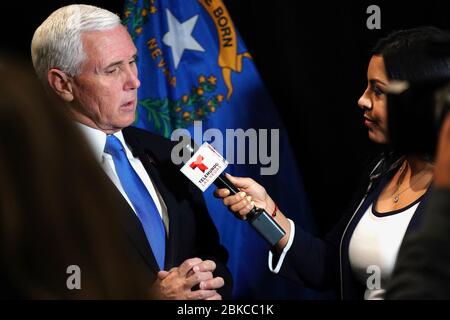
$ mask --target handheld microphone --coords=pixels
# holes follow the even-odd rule
[[[211,184],[214,183],[219,188],[224,188],[229,190],[233,196],[241,191],[223,174],[224,166],[218,175],[211,174],[212,171],[207,171],[200,179],[195,180],[189,172],[190,170],[182,170],[189,167],[192,169],[198,163],[199,155],[203,161],[204,157],[197,152],[204,147],[208,150],[212,150],[213,153],[211,157],[215,156],[223,159],[222,161],[227,162],[223,158],[213,147],[206,143],[205,143],[199,148],[190,138],[183,138],[182,142],[181,142],[183,150],[191,156],[187,161],[183,161],[185,164],[181,171],[203,191]],[[273,247],[286,233],[281,227],[264,209],[253,207],[251,211],[247,214],[247,222]],[[210,183],[205,183],[203,187],[199,185],[197,181],[203,182],[210,179]],[[217,167],[217,161],[211,168]],[[203,168],[208,168],[208,166],[204,166]],[[189,141],[187,144],[185,139]]]

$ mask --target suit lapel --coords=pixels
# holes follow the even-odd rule
[[[120,193],[115,187],[114,189],[117,194],[117,198],[123,199],[123,210],[119,210],[120,214],[119,218],[122,226],[127,234],[132,244],[137,250],[146,263],[152,270],[156,274],[159,270],[157,263],[147,239],[145,233],[143,229],[140,221],[133,210]]]
[[[176,202],[172,194],[163,183],[158,171],[157,165],[151,156],[148,150],[138,149],[137,155],[143,164],[145,169],[149,175],[155,187],[161,196],[163,201],[166,206],[169,220],[169,235],[166,240],[165,268],[169,269],[175,265],[174,256],[176,245],[178,231],[177,233],[177,220],[172,216],[175,211]]]

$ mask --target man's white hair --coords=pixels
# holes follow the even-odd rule
[[[63,7],[53,12],[36,30],[33,37],[31,45],[31,53],[34,68],[38,76],[43,82],[47,84],[47,72],[52,68],[57,68],[71,76],[77,75],[85,58],[85,55],[81,38],[81,33],[89,31],[101,31],[111,29],[120,25],[120,19],[116,14],[104,9],[89,5],[76,4]]]

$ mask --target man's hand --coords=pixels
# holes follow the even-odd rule
[[[213,277],[213,272],[217,266],[213,261],[207,260],[203,261],[198,258],[193,258],[185,261],[179,266],[168,271],[160,271],[157,276],[158,278],[152,286],[152,297],[156,299],[187,300],[220,300],[221,296],[215,290],[221,288],[224,284],[223,278],[219,277]],[[194,286],[198,286],[198,290],[193,290]]]

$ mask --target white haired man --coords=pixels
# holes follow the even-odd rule
[[[47,87],[63,100],[72,118],[86,135],[99,162],[129,205],[130,210],[123,213],[122,222],[130,240],[130,249],[135,251],[137,260],[147,267],[154,297],[160,299],[220,299],[231,295],[231,275],[226,267],[227,257],[226,249],[220,245],[218,233],[208,213],[201,194],[188,183],[170,161],[172,142],[137,128],[128,127],[135,121],[137,101],[137,90],[140,85],[136,63],[137,51],[129,34],[116,15],[104,9],[87,5],[70,5],[56,10],[37,28],[32,40],[31,49],[33,64],[38,76]]]

